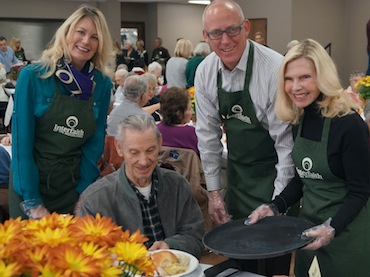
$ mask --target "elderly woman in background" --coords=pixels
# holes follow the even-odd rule
[[[192,107],[189,93],[184,88],[172,87],[162,93],[160,99],[160,113],[162,117],[161,122],[157,125],[162,135],[163,141],[162,145],[165,146],[192,149],[199,155],[198,145],[198,140],[196,135],[194,126],[188,125],[194,112]]]
[[[211,53],[211,49],[208,43],[203,41],[199,43],[198,43],[195,48],[193,53],[194,55],[188,62],[186,66],[186,81],[187,79],[186,87],[189,88],[195,85],[194,84],[195,73],[198,66],[203,60],[207,55]]]
[[[149,101],[144,105],[143,110],[152,115],[155,121],[157,122],[161,120],[160,115],[158,112],[159,108],[160,108],[159,97],[155,95],[157,83],[157,79],[156,76],[150,73],[146,73],[142,75],[147,79],[148,83],[148,95]]]
[[[126,40],[124,44],[124,50],[123,48],[122,54],[124,58],[124,62],[128,67],[128,71],[131,71],[135,65],[135,63],[139,58],[139,56],[137,52],[133,47],[133,42],[130,40]]]
[[[144,42],[142,39],[138,39],[136,43],[136,47],[139,59],[136,61],[136,66],[143,67],[145,70],[148,65],[149,57],[148,59],[148,54],[145,48],[144,47]]]
[[[166,74],[167,84],[168,88],[176,86],[177,87],[186,88],[186,66],[189,60],[192,56],[193,48],[191,41],[187,39],[179,39],[176,44],[175,50],[174,52],[174,56],[169,59],[166,66]]]
[[[370,204],[368,200],[370,195],[370,180],[369,171],[370,163],[369,132],[365,123],[354,110],[355,106],[344,94],[334,63],[323,47],[317,42],[311,39],[304,39],[287,52],[280,69],[278,90],[275,108],[278,117],[284,121],[293,124],[293,136],[295,140],[292,156],[296,169],[296,175],[289,183],[282,193],[276,197],[271,203],[262,205],[252,212],[249,217],[251,225],[264,217],[283,213],[291,206],[303,197],[302,207],[299,215],[317,225],[303,232],[304,236],[315,239],[303,249],[297,252],[294,269],[296,276],[308,276],[308,272],[314,257],[317,257],[321,273],[324,277],[369,276],[370,266],[366,253],[370,253]]]
[[[166,89],[167,89],[167,84],[164,84],[164,77],[162,71],[162,67],[160,63],[154,61],[148,65],[148,73],[150,73],[156,76],[157,80],[156,95],[158,95]]]
[[[37,219],[53,212],[72,214],[81,193],[100,176],[97,162],[103,151],[106,122],[112,87],[112,83],[109,77],[111,73],[107,66],[114,63],[112,40],[105,18],[101,11],[94,7],[82,5],[59,27],[49,48],[43,52],[39,62],[23,68],[21,72],[16,86],[14,110],[12,120],[12,161],[13,185],[10,183],[10,216]]]

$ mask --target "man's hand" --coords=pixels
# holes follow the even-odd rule
[[[262,204],[253,211],[252,212],[248,217],[248,218],[245,222],[245,224],[253,224],[259,221],[261,219],[270,216],[278,215],[278,211],[275,205],[271,204]]]
[[[151,251],[162,249],[168,249],[170,248],[168,244],[166,242],[162,241],[155,241],[153,244],[148,250]]]
[[[316,250],[326,245],[328,245],[335,235],[335,229],[330,225],[331,221],[331,218],[327,219],[323,224],[315,226],[309,229],[305,230],[302,234],[302,236],[311,237],[315,237],[315,240],[303,248],[305,250]]]
[[[231,221],[231,215],[228,214],[224,200],[220,190],[215,190],[217,191],[210,191],[207,193],[209,200],[209,204],[208,211],[211,217],[218,225],[223,224],[229,221]]]

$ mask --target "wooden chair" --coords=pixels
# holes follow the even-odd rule
[[[210,216],[208,212],[208,199],[204,174],[199,156],[192,149],[178,148],[172,147],[162,146],[158,159],[159,165],[163,167],[172,167],[178,172],[183,175],[190,185],[192,194],[195,199],[200,207],[204,218],[205,224],[205,230],[208,231],[214,227],[215,225]]]

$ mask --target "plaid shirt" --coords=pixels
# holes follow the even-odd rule
[[[157,206],[157,200],[158,180],[158,176],[155,170],[152,175],[152,186],[150,195],[147,201],[144,196],[140,193],[136,186],[132,184],[130,180],[128,179],[131,186],[137,195],[140,202],[143,221],[143,227],[144,231],[143,233],[149,240],[145,244],[148,249],[155,241],[160,241],[165,239],[165,236]]]

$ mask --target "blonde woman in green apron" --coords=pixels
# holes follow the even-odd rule
[[[40,218],[51,212],[66,213],[72,214],[80,195],[86,187],[95,181],[99,175],[97,161],[103,150],[106,121],[112,83],[108,75],[107,65],[112,61],[111,39],[104,15],[96,8],[84,5],[74,12],[59,28],[49,49],[43,52],[40,62],[26,67],[22,70],[16,86],[12,131],[13,142],[12,146],[13,160],[12,158],[13,181],[10,187],[10,216],[14,218],[20,216],[24,218]]]
[[[285,56],[280,73],[278,94],[275,108],[278,116],[285,121],[295,125],[293,129],[295,140],[293,151],[293,158],[296,168],[296,176],[272,203],[280,213],[303,197],[300,216],[318,225],[305,231],[304,235],[315,238],[315,240],[297,253],[295,265],[295,273],[297,277],[309,276],[308,272],[313,259],[317,258],[322,277],[346,277],[350,276],[363,277],[369,276],[370,272],[369,256],[370,252],[370,204],[368,200],[370,193],[370,182],[369,169],[370,165],[369,132],[365,123],[355,111],[356,107],[344,93],[334,64],[324,48],[317,42],[311,39],[306,39],[293,46]],[[252,224],[262,217],[274,215],[271,205],[261,205],[250,216]]]

